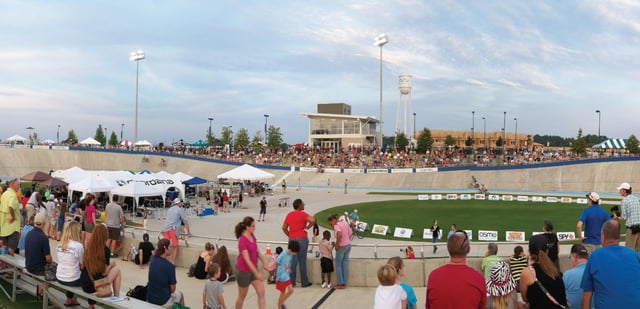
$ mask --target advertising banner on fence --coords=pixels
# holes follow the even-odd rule
[[[513,200],[513,196],[509,195],[503,195],[502,198],[503,201],[511,201]]]
[[[456,200],[458,199],[458,195],[456,194],[447,194],[446,199],[449,200]]]
[[[498,195],[489,195],[488,199],[491,201],[498,201],[500,200],[500,196]]]
[[[525,241],[525,232],[521,231],[506,231],[505,233],[505,237],[506,241],[514,241],[521,242]]]
[[[346,173],[364,173],[364,169],[344,169],[343,172]]]
[[[423,239],[432,239],[433,237],[432,233],[430,228],[427,228],[423,230]],[[441,232],[438,238],[438,239],[442,239],[442,235],[443,233]]]
[[[300,171],[303,172],[317,172],[318,170],[318,168],[312,167],[300,167]]]
[[[356,229],[360,232],[365,232],[367,230],[368,226],[369,225],[365,222],[360,221],[356,221]]]
[[[442,200],[442,195],[440,194],[432,194],[431,196],[431,200]]]
[[[389,227],[384,225],[382,225],[374,224],[374,225],[371,232],[372,234],[383,235],[383,236],[387,234]]]
[[[487,241],[497,241],[498,239],[498,233],[497,231],[479,230],[478,233],[478,240]]]
[[[468,238],[470,241],[473,240],[473,231],[471,230],[464,230],[466,233],[468,237]]]
[[[556,197],[546,197],[546,202],[549,203],[556,203],[558,202],[558,198]]]
[[[529,197],[527,196],[517,196],[517,201],[524,202],[525,202],[529,201]]]
[[[531,198],[532,202],[543,202],[544,200],[544,198],[540,196],[534,196]]]
[[[575,233],[573,232],[557,232],[556,234],[557,236],[559,241],[568,241],[575,240]]]
[[[413,173],[413,169],[409,168],[401,168],[399,169],[391,169],[391,172],[394,173]]]
[[[585,198],[577,198],[576,201],[577,204],[587,204],[587,199]]]
[[[399,227],[396,227],[394,231],[394,237],[405,238],[410,238],[412,234],[412,229],[403,228]]]
[[[460,196],[460,200],[471,200],[471,195],[469,194],[461,194]]]
[[[367,169],[367,173],[388,173],[388,170],[386,169]]]
[[[475,194],[474,197],[477,200],[485,200],[486,196],[485,194]]]
[[[420,194],[422,195],[418,195],[418,200],[429,200],[429,195],[427,194]]]
[[[436,172],[439,170],[436,168],[416,168],[416,173],[421,173],[432,172]]]
[[[562,197],[561,199],[561,203],[572,203],[572,198],[568,197]]]
[[[324,171],[326,173],[341,173],[341,169],[337,168],[325,168]]]

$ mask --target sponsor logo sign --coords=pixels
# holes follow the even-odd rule
[[[356,221],[356,229],[360,232],[365,232],[367,230],[368,226],[369,225],[365,222],[360,221]]]
[[[502,198],[503,201],[511,201],[513,200],[513,196],[509,195],[503,195]]]
[[[540,196],[534,196],[531,198],[532,202],[543,202],[544,200],[544,198]]]
[[[388,173],[388,170],[386,169],[367,169],[367,173]]]
[[[384,225],[382,225],[374,224],[374,225],[371,232],[372,234],[383,235],[383,236],[387,234],[389,227]]]
[[[569,197],[562,197],[561,199],[561,203],[572,203],[572,201],[573,199]]]
[[[460,196],[460,200],[471,200],[471,195],[469,194],[461,194]]]
[[[402,168],[400,169],[392,169],[391,172],[394,173],[413,173],[413,169],[409,168]]]
[[[556,203],[558,202],[558,198],[556,197],[546,197],[546,202],[549,203]]]
[[[576,237],[574,232],[557,232],[556,234],[560,242],[561,241],[566,241],[575,240]]]
[[[324,172],[329,173],[340,173],[341,171],[341,169],[337,168],[326,168],[325,167]]]
[[[317,172],[318,170],[318,168],[312,167],[300,167],[300,171],[303,172]]]
[[[394,231],[394,237],[405,238],[410,238],[412,234],[412,229],[397,227],[396,227]]]
[[[433,237],[432,233],[430,228],[425,228],[427,229],[423,229],[423,239],[432,239]],[[442,231],[441,229],[441,234],[439,235],[439,239],[443,238],[442,237]]]
[[[458,195],[456,194],[447,194],[446,199],[449,200],[456,200],[458,199]]]
[[[497,231],[479,230],[478,233],[478,240],[489,241],[497,241],[498,237],[498,233]]]
[[[521,242],[525,241],[525,232],[521,231],[506,231],[505,233],[505,237],[506,241],[514,241]]]
[[[420,194],[422,195],[418,195],[418,200],[429,200],[429,195],[427,194]]]
[[[524,202],[525,202],[529,201],[529,197],[527,196],[517,196],[517,201]]]
[[[470,241],[473,240],[473,231],[471,230],[464,230],[466,233],[468,237],[468,238]]]
[[[364,173],[364,169],[344,169],[344,173]]]
[[[416,168],[416,173],[421,173],[432,172],[436,172],[439,170],[436,168]]]
[[[442,195],[440,194],[432,194],[431,196],[431,200],[442,200]]]
[[[576,201],[579,204],[587,204],[587,199],[585,198],[577,198]]]
[[[498,195],[489,195],[488,199],[491,201],[498,201],[500,200],[500,196]]]
[[[486,198],[485,194],[475,194],[474,197],[477,200],[485,200]]]

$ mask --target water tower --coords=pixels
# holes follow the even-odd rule
[[[413,111],[412,112],[411,85],[411,75],[399,75],[399,87],[400,95],[397,107],[396,120],[396,125],[395,132],[403,132],[409,140],[413,140],[413,133],[415,130],[412,125],[411,118]],[[410,132],[407,132],[407,128],[409,128]]]

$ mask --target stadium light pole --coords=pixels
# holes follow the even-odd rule
[[[483,131],[484,129],[483,134],[483,145],[486,151],[487,147],[486,142],[486,117],[482,117],[483,123],[484,123],[483,126]]]
[[[515,150],[517,154],[517,152],[519,147],[518,146],[517,127],[518,129],[518,120],[515,116],[514,118],[515,124],[515,132],[514,137],[515,135]]]
[[[121,125],[121,131],[120,138],[121,136],[120,143],[124,142],[123,141],[123,129],[125,124],[123,122]]]
[[[134,135],[134,143],[138,141],[138,107],[139,79],[139,61],[145,59],[145,53],[141,50],[137,50],[139,51],[130,53],[130,61],[136,61],[136,81],[135,104],[135,114]]]
[[[475,140],[475,111],[472,111],[472,129],[471,127],[472,139],[471,144],[472,148],[473,148]]]
[[[503,126],[502,130],[503,136],[503,155],[506,148],[505,149],[506,141],[506,111],[504,111],[503,122]]]
[[[210,122],[208,131],[209,135],[207,138],[207,143],[210,145],[208,146],[213,146],[210,144],[210,140],[212,143],[212,125],[213,117],[210,117],[208,118],[209,122]]]
[[[264,144],[266,147],[267,143],[267,124],[269,115],[268,114],[264,114],[265,119],[264,132],[265,137],[264,140]]]
[[[601,126],[601,112],[600,110],[596,110],[596,112],[598,115],[598,136],[600,140],[601,132],[600,133]]]
[[[379,111],[380,131],[379,133],[380,149],[382,149],[383,143],[383,124],[382,117],[383,95],[383,91],[382,87],[383,85],[382,72],[382,68],[383,60],[382,55],[383,46],[388,43],[388,37],[386,33],[383,33],[376,37],[374,44],[380,48],[380,83]]]
[[[413,128],[412,132],[414,139],[417,139],[416,128],[416,114],[414,111],[413,116]]]
[[[59,123],[57,126],[57,144],[60,144],[60,127],[61,127]]]

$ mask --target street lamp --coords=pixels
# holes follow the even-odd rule
[[[61,127],[58,123],[57,128],[57,144],[60,144],[60,136],[59,138],[60,128]]]
[[[121,137],[120,141],[122,144],[123,138],[123,129],[125,124],[123,122],[121,125],[121,132],[120,137]]]
[[[382,149],[383,143],[383,131],[382,110],[383,97],[382,82],[383,82],[382,75],[382,66],[383,62],[382,53],[383,46],[388,43],[388,37],[386,33],[383,33],[376,37],[374,44],[380,48],[380,86],[379,111],[380,131],[379,135],[380,149]]]
[[[515,139],[515,152],[517,153],[519,147],[518,146],[517,128],[518,123],[518,119],[516,118],[514,118],[515,124],[515,135],[514,133]]]
[[[473,147],[475,140],[475,133],[474,135],[475,129],[475,111],[472,111],[472,126],[471,130],[472,136],[471,146]]]
[[[134,137],[134,142],[138,142],[138,98],[139,82],[138,84],[139,76],[139,61],[145,59],[145,53],[141,50],[136,51],[138,52],[134,52],[130,53],[130,60],[136,62],[136,82],[135,105],[135,114]]]
[[[601,125],[600,127],[601,123],[601,112],[600,110],[596,110],[596,112],[598,115],[598,136],[600,140],[601,133],[600,131]]]
[[[266,147],[267,141],[267,120],[269,116],[268,114],[264,114],[265,120],[264,131],[265,131],[264,135],[265,134],[264,144]]]
[[[107,146],[108,142],[107,132],[107,128],[105,126],[104,130],[105,134],[104,133],[105,139],[105,147]]]
[[[208,146],[212,146],[211,143],[213,142],[212,133],[212,125],[213,117],[209,117],[208,119],[210,123],[208,132],[209,134],[209,136],[207,138],[207,143],[210,145]]]
[[[482,117],[483,123],[484,123],[483,126],[483,131],[484,129],[483,134],[483,145],[486,151],[487,147],[486,142],[486,117]]]
[[[503,143],[503,155],[504,155],[506,140],[506,111],[504,111],[503,122],[503,126],[502,130],[503,136],[502,135]]]
[[[414,111],[413,116],[413,127],[412,131],[414,139],[417,139],[416,128],[416,114]]]

